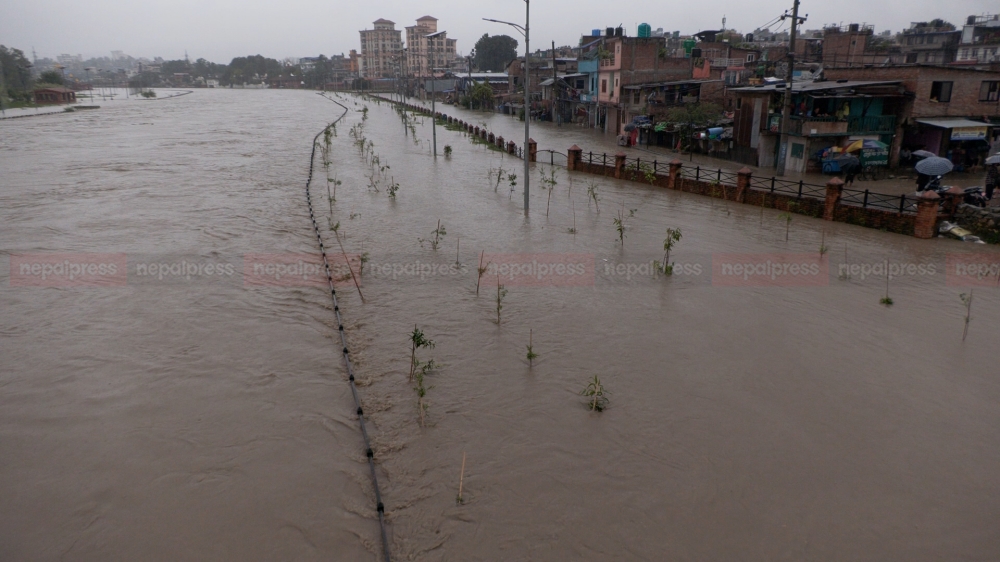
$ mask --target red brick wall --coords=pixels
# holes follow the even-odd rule
[[[911,112],[903,117],[942,117],[946,116],[965,117],[1000,117],[1000,104],[996,102],[980,102],[978,98],[982,82],[989,80],[1000,81],[1000,72],[944,67],[920,66],[907,66],[876,67],[868,68],[831,68],[824,71],[826,78],[833,80],[841,79],[858,80],[901,80],[907,91],[916,93]],[[933,81],[953,81],[951,102],[946,103],[936,103],[929,101]]]
[[[621,73],[621,80],[620,85],[625,85],[664,81],[682,80],[691,78],[691,59],[683,58],[660,58],[660,49],[666,46],[664,38],[627,38],[622,44]]]

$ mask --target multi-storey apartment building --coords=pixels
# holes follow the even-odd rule
[[[406,27],[407,52],[406,54],[408,71],[411,76],[430,76],[435,68],[448,68],[456,57],[456,40],[447,38],[447,31],[437,31],[437,19],[428,15],[418,19],[415,26]]]
[[[401,30],[396,30],[394,22],[384,19],[379,19],[373,22],[374,29],[360,31],[361,44],[360,67],[360,72],[363,77],[370,78],[391,77],[395,75],[397,62],[395,58],[402,54],[402,45]]]

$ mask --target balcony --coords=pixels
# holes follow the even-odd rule
[[[800,136],[836,136],[886,134],[894,134],[896,129],[896,117],[891,115],[881,116],[851,117],[845,121],[832,117],[808,117],[792,116],[791,133]]]
[[[711,68],[744,68],[746,61],[744,59],[738,58],[712,58],[710,64]]]

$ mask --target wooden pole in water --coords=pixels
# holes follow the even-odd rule
[[[457,499],[459,503],[463,503],[463,495],[462,493],[463,489],[464,475],[464,471],[466,460],[466,453],[463,451],[462,467],[461,469],[459,489]]]

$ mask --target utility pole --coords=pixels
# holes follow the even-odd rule
[[[558,113],[557,108],[558,98],[557,71],[556,54],[554,40],[551,42],[552,48],[553,83],[552,88],[552,122],[556,122]]]
[[[794,0],[790,33],[789,50],[787,57],[788,61],[788,71],[784,95],[778,158],[776,174],[781,177],[785,175],[787,159],[789,148],[789,132],[793,101],[792,96],[795,50],[797,31],[797,27],[800,22],[798,14],[800,0]],[[787,11],[781,18],[785,20],[788,16]],[[803,23],[806,18],[801,18]]]

